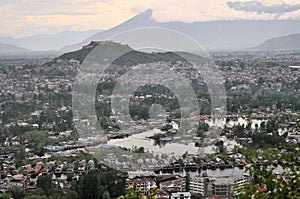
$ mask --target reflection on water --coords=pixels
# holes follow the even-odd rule
[[[153,139],[147,138],[149,137],[159,133],[163,133],[161,130],[157,129],[151,129],[153,130],[148,130],[138,134],[134,134],[126,138],[120,139],[113,139],[108,141],[108,145],[109,144],[120,147],[125,147],[131,149],[135,147],[144,147],[144,150],[154,154],[173,154],[177,156],[179,156],[186,152],[186,151],[191,154],[197,154],[199,148],[195,147],[193,143],[184,144],[178,143],[166,143],[163,145],[156,145]]]
[[[199,148],[194,146],[196,145],[192,142],[188,143],[178,143],[183,138],[179,137],[173,138],[178,140],[177,141],[160,143],[149,138],[150,137],[156,134],[163,134],[164,132],[159,129],[155,128],[150,130],[146,130],[142,133],[134,134],[126,138],[118,139],[112,139],[108,141],[108,144],[124,148],[132,149],[135,147],[145,147],[143,149],[149,153],[158,154],[171,154],[176,156],[180,156],[186,152],[190,154],[209,153],[214,152],[214,146],[208,146],[203,148],[199,152]],[[250,121],[253,129],[256,125],[260,126],[261,122],[266,120],[247,120],[240,117],[237,121],[230,121],[226,124],[229,126],[239,125],[245,125],[245,127]],[[218,121],[214,121],[214,124],[210,124],[212,123],[208,121],[205,121],[211,125],[209,126],[218,126],[224,124],[223,120]],[[174,122],[177,125],[176,128],[179,126]]]

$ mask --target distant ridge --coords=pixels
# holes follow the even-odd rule
[[[58,52],[59,51],[33,51],[23,48],[13,45],[0,43],[0,57],[9,57],[13,58],[14,57],[20,57],[24,58],[31,57],[47,57],[49,58],[54,57],[62,53]]]
[[[253,48],[252,50],[265,51],[299,51],[300,49],[300,33],[296,34],[293,34],[285,36],[273,38],[267,40],[263,43]]]
[[[33,53],[33,52],[27,49],[18,47],[13,45],[0,43],[0,56],[13,56],[28,55]]]
[[[0,37],[0,43],[10,44],[16,46],[34,51],[45,51],[58,50],[64,46],[71,44],[77,43],[87,38],[96,33],[100,32],[100,30],[90,30],[88,31],[63,31],[56,34],[45,34],[37,35],[21,38],[4,37]]]

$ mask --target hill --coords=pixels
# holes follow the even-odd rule
[[[129,66],[136,65],[142,63],[166,62],[179,61],[177,60],[185,61],[181,56],[180,58],[181,53],[166,52],[164,53],[148,53],[144,52],[136,51],[127,45],[122,44],[110,41],[92,41],[87,45],[83,46],[80,50],[75,51],[66,53],[58,57],[47,63],[49,65],[55,64],[61,60],[65,61],[76,60],[81,64],[88,55],[95,47],[99,46],[109,52],[109,51],[114,50],[112,51],[127,52],[124,55],[115,60],[112,64],[119,65],[131,65]],[[186,52],[183,56],[187,56]]]
[[[265,42],[253,48],[253,50],[266,51],[287,51],[300,50],[300,33],[296,34],[294,34],[281,37],[278,37],[266,40]]]

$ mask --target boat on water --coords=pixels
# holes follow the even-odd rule
[[[175,172],[179,172],[181,169],[180,170],[181,167],[179,163],[177,162],[175,163],[174,164],[174,168]]]
[[[210,164],[210,169],[212,170],[216,170],[217,167],[215,162],[213,161],[211,161]]]
[[[199,167],[196,163],[192,162],[194,163],[191,163],[190,168],[191,166],[191,171],[197,171]]]
[[[225,161],[224,163],[223,161],[219,163],[219,166],[220,170],[224,170],[226,167]]]
[[[158,139],[160,140],[158,141],[163,142],[170,142],[174,139],[171,137],[163,137]]]

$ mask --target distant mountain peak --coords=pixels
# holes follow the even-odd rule
[[[150,22],[150,24],[155,23],[154,19],[152,19],[152,11],[153,10],[149,9],[137,15],[124,22],[123,24],[127,24],[127,26],[129,26],[134,25],[134,26],[138,25],[142,26],[149,25]]]
[[[153,11],[151,9],[147,9],[144,13],[141,13],[146,17],[147,16],[149,18],[153,17],[152,16]]]

